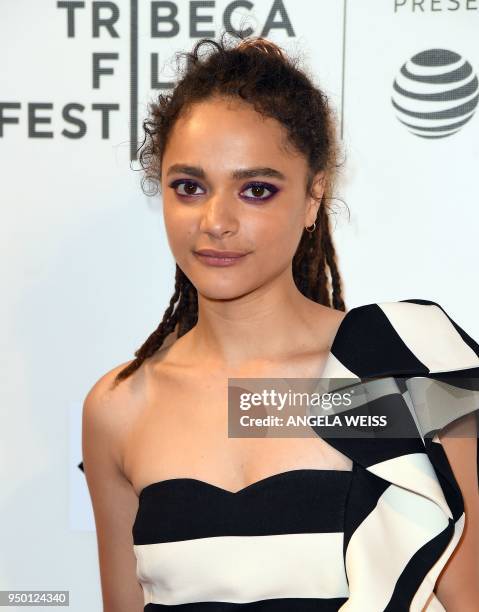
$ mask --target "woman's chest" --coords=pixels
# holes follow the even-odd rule
[[[276,473],[300,468],[319,469],[352,470],[352,461],[315,434],[312,428],[304,427],[289,431],[286,436],[279,435],[270,429],[250,430],[240,437],[229,436],[231,418],[237,418],[237,414],[231,410],[231,400],[228,390],[228,378],[219,375],[192,378],[181,380],[165,377],[161,385],[144,394],[142,408],[136,410],[122,449],[124,471],[137,493],[150,483],[178,477],[195,478],[215,485],[229,491],[235,491]]]

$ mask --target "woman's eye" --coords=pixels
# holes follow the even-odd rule
[[[272,197],[278,190],[274,185],[263,183],[255,183],[248,186],[245,191],[251,191],[251,196],[245,196],[251,200],[266,200]],[[264,196],[265,192],[271,192],[265,198]]]
[[[199,186],[195,181],[189,180],[185,180],[181,180],[173,181],[169,186],[173,188],[178,195],[185,196],[192,196],[199,195],[195,191]],[[184,191],[177,191],[176,188],[182,186],[183,186]]]

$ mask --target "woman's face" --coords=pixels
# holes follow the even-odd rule
[[[187,114],[177,120],[170,135],[162,162],[161,178],[165,227],[170,247],[177,263],[201,295],[213,299],[231,299],[239,297],[281,278],[290,281],[292,260],[305,226],[311,225],[316,218],[318,203],[305,194],[307,163],[304,156],[285,146],[286,132],[279,122],[262,116],[251,107],[241,102],[215,98],[192,106]],[[229,265],[213,265],[215,261],[195,254],[200,249],[245,253]],[[314,194],[322,196],[321,175],[316,175]]]

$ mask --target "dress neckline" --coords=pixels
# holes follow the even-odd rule
[[[196,486],[208,487],[221,492],[222,494],[230,496],[238,496],[255,488],[261,487],[273,481],[295,476],[308,475],[313,474],[316,476],[342,478],[346,479],[350,478],[354,469],[354,462],[351,470],[320,468],[298,468],[287,470],[267,476],[245,486],[235,491],[230,490],[206,481],[193,477],[174,477],[157,481],[149,484],[142,488],[139,494],[139,501],[141,501],[146,495],[163,487],[172,485],[190,483]]]

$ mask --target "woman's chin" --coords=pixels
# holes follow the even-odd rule
[[[234,300],[240,298],[254,290],[254,287],[249,283],[244,283],[244,287],[236,278],[235,282],[229,283],[225,282],[223,283],[216,281],[213,283],[200,283],[195,285],[199,296],[209,300]]]

